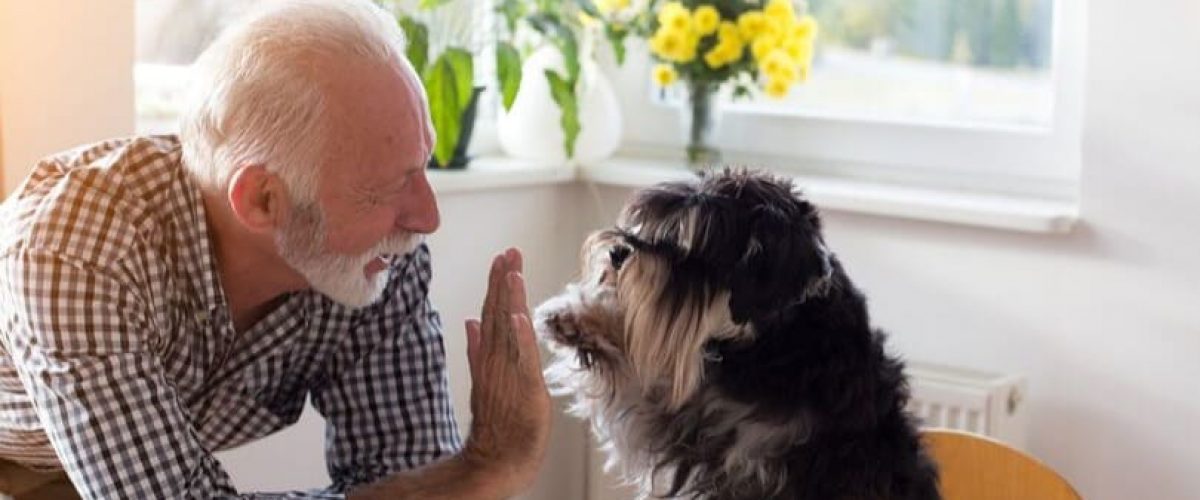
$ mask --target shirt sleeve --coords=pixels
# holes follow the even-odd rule
[[[238,495],[220,464],[200,442],[173,387],[166,377],[155,350],[158,327],[143,295],[121,271],[121,261],[102,269],[45,252],[27,250],[0,260],[0,305],[10,309],[10,327],[3,339],[53,447],[75,487],[83,498],[229,498],[234,497],[341,498],[333,492],[257,493]]]
[[[390,281],[381,300],[363,312],[353,326],[350,360],[343,367],[331,369],[327,383],[312,391],[313,406],[327,419],[326,459],[334,491],[344,492],[355,486],[372,483],[394,472],[418,467],[459,451],[461,442],[450,399],[440,319],[428,298],[431,269],[428,247],[422,245],[407,257],[395,258],[390,267]]]

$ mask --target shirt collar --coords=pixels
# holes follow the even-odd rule
[[[227,301],[221,285],[213,243],[202,194],[199,184],[183,166],[181,150],[177,149],[171,153],[178,156],[179,173],[183,187],[181,195],[177,198],[182,205],[178,213],[182,214],[181,226],[178,230],[180,238],[182,265],[189,277],[189,281],[199,287],[196,291],[203,302],[202,308],[211,314],[227,311]]]

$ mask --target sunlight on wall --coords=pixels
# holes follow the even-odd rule
[[[3,193],[11,192],[39,158],[73,146],[130,134],[133,128],[132,81],[133,39],[133,0],[115,0],[83,4],[69,0],[50,0],[37,2],[0,2],[0,112],[0,134]]]
[[[4,98],[8,79],[8,62],[9,58],[8,51],[9,46],[8,35],[12,31],[8,25],[10,17],[9,12],[10,8],[8,2],[2,2],[0,6],[0,201],[12,190],[7,179],[11,176],[7,175],[6,166],[8,165],[6,151],[4,146],[5,140]]]

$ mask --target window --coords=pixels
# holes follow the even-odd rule
[[[177,130],[176,121],[186,87],[189,66],[231,21],[256,3],[248,0],[135,0],[135,21],[136,35],[134,77],[137,129],[138,133],[167,133]]]
[[[1052,61],[1053,0],[811,0],[810,10],[823,28],[815,71],[807,85],[797,86],[783,104],[758,102],[734,105],[748,111],[956,125],[993,125],[1046,130],[1053,122],[1054,87]]]
[[[223,29],[263,0],[136,0],[136,42],[134,76],[137,129],[138,133],[170,133],[177,130],[177,120],[186,88],[189,68],[203,50],[214,41]],[[436,50],[449,43],[463,44],[481,51],[489,32],[485,27],[492,21],[488,2],[469,0],[450,0],[434,12],[417,14],[424,22],[443,28],[431,34],[432,49]],[[418,12],[416,0],[379,0],[375,3],[394,12]],[[489,58],[479,58],[480,67],[476,79],[486,79],[493,75]]]
[[[1083,79],[1084,0],[808,0],[808,9],[821,23],[821,35],[809,82],[794,87],[785,99],[726,100],[717,140],[732,161],[867,178],[1056,197],[1074,197],[1078,175]],[[639,120],[626,120],[627,151],[677,149],[683,137],[676,116],[677,92],[664,95],[647,82],[649,60],[644,50],[630,48],[639,55],[619,71],[618,82],[626,113],[639,112]]]

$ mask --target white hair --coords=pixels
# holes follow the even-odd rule
[[[366,0],[290,0],[270,2],[239,20],[223,32],[211,46],[202,53],[195,64],[189,99],[181,116],[180,133],[185,167],[205,188],[224,189],[236,169],[247,164],[260,164],[283,179],[296,202],[313,203],[316,197],[319,159],[324,151],[327,124],[325,98],[319,84],[320,61],[336,61],[351,58],[400,66],[414,84],[429,117],[428,106],[420,80],[405,56],[404,34],[390,14]]]

